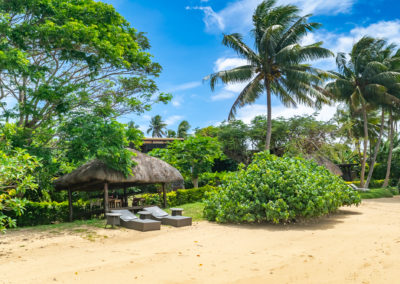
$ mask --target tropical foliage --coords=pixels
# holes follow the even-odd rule
[[[365,169],[367,161],[368,135],[368,119],[367,110],[369,105],[377,105],[383,108],[391,108],[400,106],[400,99],[396,97],[399,90],[397,83],[400,82],[400,73],[395,71],[400,63],[398,57],[392,57],[394,46],[386,44],[385,40],[379,40],[369,37],[364,37],[357,42],[353,47],[348,60],[346,59],[346,55],[342,53],[338,54],[336,60],[339,72],[331,72],[337,77],[334,81],[327,84],[326,89],[328,92],[334,95],[336,99],[346,102],[351,108],[354,113],[358,111],[362,114],[363,130],[363,154],[361,163],[362,167],[360,177],[362,187],[364,184]]]
[[[183,141],[179,141],[177,140],[169,144],[167,148],[163,149],[155,149],[148,154],[162,159],[178,169],[185,175],[191,177],[194,187],[198,188],[198,181],[200,173],[210,172],[214,163],[214,160],[222,157],[221,146],[216,138],[206,137],[190,137]]]
[[[151,133],[152,137],[161,137],[165,135],[166,134],[165,131],[167,125],[165,124],[160,115],[157,115],[153,117],[152,116],[149,127],[147,131],[147,134]]]
[[[36,158],[31,156],[25,151],[21,149],[17,149],[10,151],[6,151],[0,150],[0,232],[4,231],[6,227],[15,227],[16,225],[15,219],[11,218],[7,212],[13,211],[12,215],[20,216],[24,211],[24,207],[25,199],[23,199],[25,192],[29,190],[35,190],[39,187],[35,180],[34,171],[39,165],[39,163]]]
[[[248,64],[229,70],[222,71],[212,74],[204,79],[209,80],[212,91],[220,80],[225,84],[248,82],[246,86],[237,97],[230,111],[228,119],[234,118],[237,109],[245,105],[253,103],[265,90],[267,98],[267,121],[265,149],[270,150],[272,109],[271,95],[276,95],[285,106],[296,107],[299,103],[309,106],[318,106],[322,103],[329,103],[328,98],[316,86],[321,85],[327,76],[326,72],[310,66],[306,61],[329,57],[333,55],[330,51],[322,47],[322,42],[302,46],[300,42],[308,33],[320,27],[320,23],[308,22],[308,18],[312,15],[299,16],[300,10],[294,5],[275,6],[276,0],[268,0],[261,3],[256,9],[253,15],[253,26],[252,35],[254,39],[255,51],[243,42],[243,36],[237,33],[224,36],[222,44],[231,48],[241,57],[247,60]]]
[[[230,178],[217,190],[210,193],[206,199],[204,213],[206,218],[211,221],[240,223],[247,222],[271,222],[275,223],[290,222],[302,218],[318,217],[336,211],[340,206],[347,205],[359,204],[361,200],[359,195],[346,185],[342,179],[332,174],[325,168],[319,166],[313,162],[299,158],[279,157],[271,155],[266,152],[262,152],[255,155],[253,162],[246,168],[239,170],[235,176]]]

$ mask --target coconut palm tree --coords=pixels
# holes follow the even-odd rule
[[[161,137],[165,135],[165,131],[164,131],[167,125],[163,122],[161,116],[159,115],[155,115],[157,116],[152,117],[150,123],[149,129],[147,130],[147,134],[152,133],[152,137]]]
[[[302,46],[299,42],[308,33],[320,27],[319,23],[308,22],[308,18],[312,15],[299,16],[299,9],[294,5],[275,6],[276,0],[268,0],[261,3],[256,9],[253,15],[253,22],[254,26],[252,33],[255,43],[255,51],[244,43],[242,35],[236,33],[228,35],[224,35],[222,43],[226,46],[231,48],[241,57],[247,60],[247,64],[233,69],[217,72],[204,78],[209,81],[212,91],[220,80],[225,84],[232,83],[249,82],[240,93],[231,107],[228,120],[233,119],[238,108],[255,102],[265,91],[267,103],[267,127],[265,148],[269,151],[271,136],[271,115],[272,109],[271,96],[275,94],[285,106],[296,107],[299,103],[311,106],[318,106],[329,101],[327,97],[315,86],[321,84],[327,73],[310,66],[307,61],[334,56],[331,52],[321,46],[322,42]]]
[[[327,84],[325,89],[339,100],[347,103],[354,111],[361,110],[363,125],[363,153],[361,163],[360,186],[364,186],[365,168],[367,159],[368,139],[368,105],[378,104],[384,106],[394,105],[400,104],[400,100],[390,91],[391,86],[396,85],[400,78],[400,73],[392,71],[382,62],[380,62],[380,56],[383,49],[385,49],[386,43],[384,40],[379,40],[369,37],[362,37],[353,47],[348,60],[344,53],[338,53],[336,61],[339,72],[330,71],[336,78],[334,81]]]
[[[176,132],[174,130],[168,129],[166,133],[167,138],[175,138],[176,136]]]
[[[188,136],[188,132],[191,126],[190,125],[187,120],[183,120],[179,125],[178,127],[177,136],[179,138],[186,138]]]

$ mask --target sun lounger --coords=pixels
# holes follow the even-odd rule
[[[120,219],[120,223],[123,227],[136,230],[143,231],[160,230],[160,228],[161,222],[156,220],[148,219],[140,219],[131,212],[128,210],[111,210],[112,213],[117,213],[121,214]]]
[[[349,186],[354,190],[359,191],[364,191],[362,192],[366,191],[370,191],[369,190],[368,188],[360,188],[358,187],[354,184],[350,184]]]
[[[172,216],[157,206],[151,206],[153,207],[148,207],[144,208],[144,210],[150,212],[151,214],[152,219],[159,221],[164,225],[170,225],[176,227],[191,226],[192,224],[192,219],[191,217],[181,216],[183,210],[179,208],[171,208],[172,212]]]

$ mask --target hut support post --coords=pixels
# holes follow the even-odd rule
[[[104,184],[104,207],[105,213],[108,213],[109,209],[108,204],[108,184],[106,181]]]
[[[124,205],[122,206],[127,207],[128,207],[128,202],[127,197],[126,186],[125,184],[123,189],[124,197]]]
[[[166,184],[164,183],[162,183],[163,199],[163,207],[165,208],[167,207],[166,192]]]
[[[72,197],[72,192],[70,188],[68,188],[68,196],[69,212],[69,221],[72,222],[73,220],[73,212]]]

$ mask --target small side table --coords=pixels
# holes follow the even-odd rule
[[[106,213],[106,222],[105,229],[107,225],[111,225],[113,229],[114,227],[114,225],[120,225],[120,218],[121,214],[119,213]]]
[[[139,211],[138,213],[140,217],[140,219],[144,220],[147,219],[151,219],[151,212],[145,211]]]
[[[171,208],[171,212],[172,214],[170,215],[175,216],[182,216],[183,209],[181,208]]]

